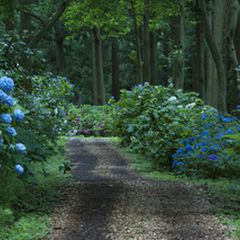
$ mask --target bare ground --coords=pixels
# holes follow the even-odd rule
[[[74,139],[70,141],[68,149],[69,157],[74,165],[73,170],[73,174],[75,181],[71,186],[66,187],[63,191],[62,197],[52,214],[53,232],[45,239],[52,240],[103,240],[107,239],[112,240],[153,240],[157,239],[162,240],[225,240],[229,239],[224,233],[228,230],[219,223],[213,212],[213,207],[207,198],[203,196],[196,188],[182,183],[166,181],[156,181],[138,176],[129,170],[127,162],[106,140],[84,140]]]

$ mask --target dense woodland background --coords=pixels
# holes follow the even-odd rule
[[[240,29],[239,0],[133,0],[112,0],[105,1],[95,0],[75,1],[65,0],[61,1],[49,0],[1,0],[0,12],[0,69],[7,71],[17,69],[23,76],[21,86],[31,92],[31,76],[41,74],[47,70],[55,75],[66,76],[74,85],[76,104],[84,103],[105,104],[106,100],[113,96],[118,99],[121,88],[130,89],[132,86],[146,82],[167,86],[172,83],[175,88],[182,88],[187,91],[196,91],[206,103],[216,107],[223,112],[230,111],[238,105],[238,65],[240,58]]]

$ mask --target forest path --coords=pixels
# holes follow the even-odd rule
[[[52,220],[54,230],[47,239],[56,240],[103,240],[107,239],[122,240],[150,240],[154,239],[165,240],[224,240],[229,239],[223,236],[225,229],[218,222],[212,213],[212,207],[208,200],[199,193],[196,188],[184,184],[179,182],[161,181],[156,181],[138,176],[129,170],[127,162],[114,148],[110,143],[105,140],[92,139],[86,140],[74,139],[69,142],[69,157],[74,165],[73,172],[75,182],[64,190],[63,196],[53,213]]]

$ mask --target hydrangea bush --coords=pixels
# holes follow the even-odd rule
[[[69,129],[68,113],[71,103],[73,88],[72,84],[65,78],[61,77],[57,77],[49,73],[42,76],[34,76],[32,80],[32,89],[31,93],[27,93],[26,91],[18,92],[18,97],[25,109],[28,109],[27,116],[24,128],[20,127],[17,128],[18,133],[18,137],[22,139],[28,147],[26,158],[31,162],[45,162],[48,157],[53,154],[56,148],[56,141],[58,137],[67,133]]]
[[[70,130],[69,135],[73,135],[94,136],[109,136],[109,124],[110,126],[112,122],[111,113],[110,115],[111,110],[111,106],[96,106],[86,105],[82,105],[78,108],[74,106],[71,107],[69,112],[71,117],[70,118],[71,132]]]
[[[114,105],[112,131],[116,135],[121,137],[125,145],[129,146],[132,150],[141,154],[152,160],[156,169],[168,170],[173,171],[177,174],[195,175],[214,178],[219,176],[228,177],[239,176],[240,169],[239,156],[235,151],[231,150],[233,144],[237,141],[229,140],[228,136],[238,134],[239,130],[239,120],[235,117],[221,115],[213,108],[204,104],[196,93],[184,93],[180,90],[158,86],[151,86],[147,84],[135,86],[131,91],[123,90],[119,102],[109,101]]]
[[[11,94],[14,88],[14,81],[10,78],[5,76],[0,78],[0,107],[1,111],[0,120],[0,174],[6,174],[10,171],[15,171],[18,175],[22,175],[24,172],[24,168],[27,164],[23,155],[25,154],[27,149],[24,144],[16,141],[15,137],[17,136],[17,132],[15,128],[18,124],[24,120],[25,115],[22,110],[15,107],[15,101]]]

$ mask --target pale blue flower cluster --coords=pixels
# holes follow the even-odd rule
[[[19,109],[15,109],[12,115],[8,113],[2,113],[0,116],[0,123],[5,124],[9,125],[8,126],[4,126],[5,130],[6,133],[11,136],[14,137],[18,134],[14,127],[11,126],[12,121],[19,122],[24,120],[25,115],[23,111]],[[14,104],[14,98],[7,93],[11,92],[14,88],[14,81],[10,78],[5,76],[0,78],[0,103],[3,104],[7,105],[8,107],[12,107]],[[9,150],[18,152],[18,153],[22,154],[26,152],[26,146],[22,143],[18,143],[16,144],[9,144]],[[24,172],[24,168],[21,164],[17,163],[14,168],[18,175],[22,175]],[[4,142],[4,138],[0,138],[0,145],[3,145],[5,141]]]
[[[7,124],[11,124],[12,122],[12,118],[10,114],[4,113],[5,114],[1,114],[0,119],[1,117],[1,122]]]
[[[18,134],[17,133],[16,131],[15,128],[11,127],[7,127],[7,129],[6,130],[9,135],[14,137]]]
[[[16,164],[15,167],[16,172],[20,175],[22,175],[24,173],[24,169],[20,164]]]
[[[19,109],[15,109],[13,115],[14,120],[19,121],[23,121],[25,116],[24,112],[23,111]]]
[[[17,151],[20,153],[24,153],[26,150],[26,149],[25,145],[21,143],[17,143],[16,146]]]
[[[9,92],[13,90],[14,86],[14,81],[10,78],[5,76],[1,78],[0,79],[0,89],[1,89],[6,92]]]

